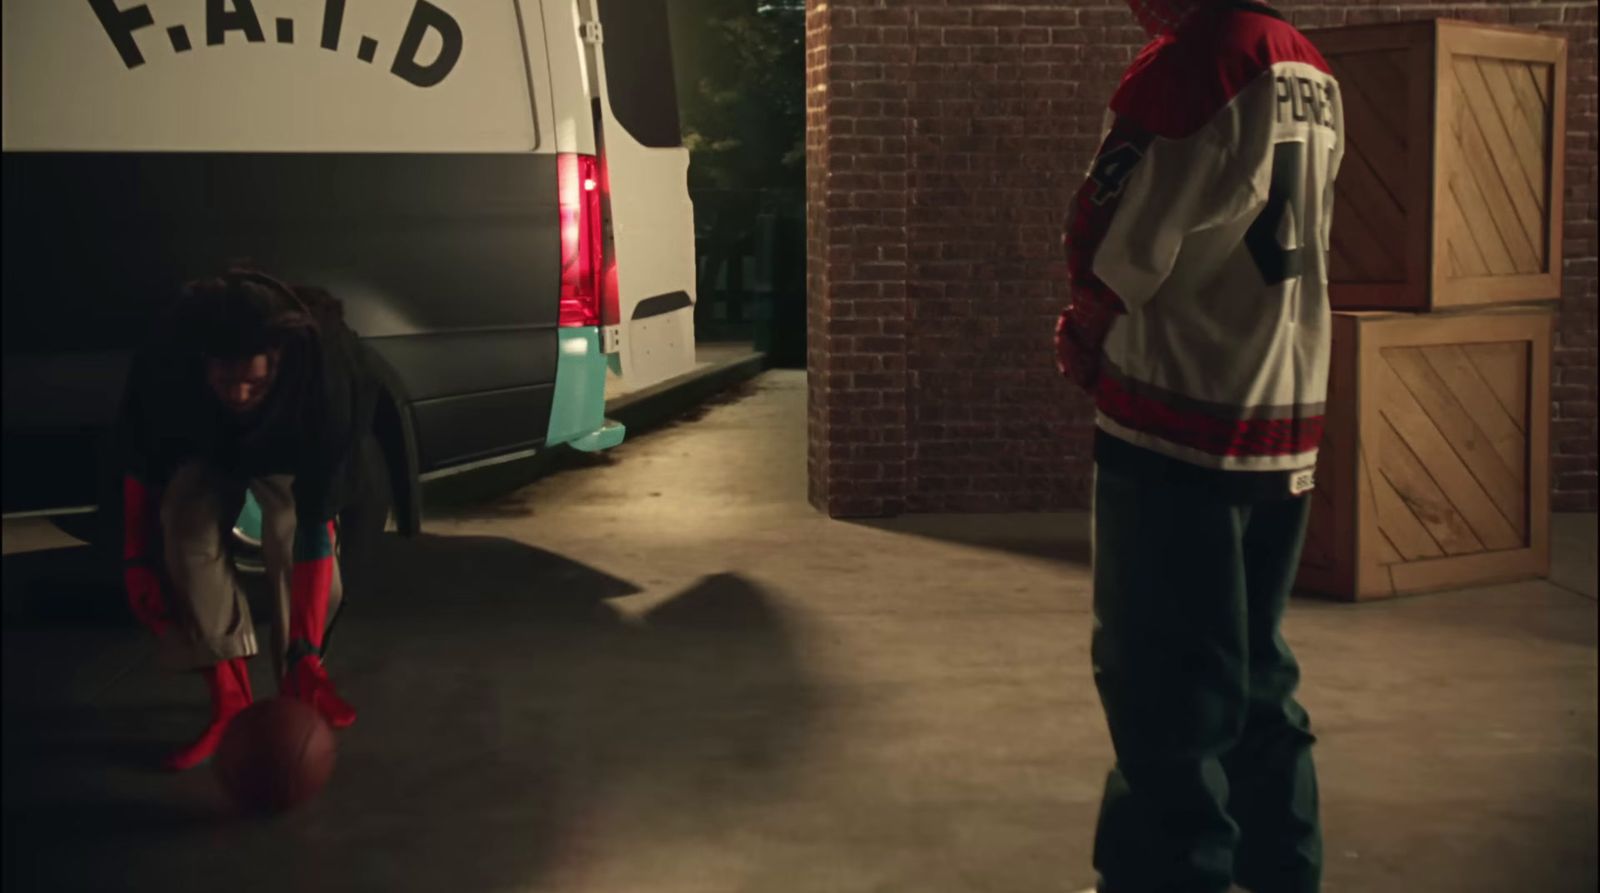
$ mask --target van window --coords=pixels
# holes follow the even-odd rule
[[[656,148],[679,147],[682,141],[675,87],[666,0],[602,0],[599,5],[604,44],[605,71],[610,104],[617,120],[642,145]]]
[[[204,3],[187,0],[6,0],[5,9],[4,147],[8,151],[525,152],[538,146],[524,40],[515,0],[278,0],[268,3]]]

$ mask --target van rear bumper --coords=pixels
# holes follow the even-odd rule
[[[584,436],[570,442],[570,446],[575,449],[586,452],[595,452],[611,448],[618,445],[624,440],[626,432],[625,426],[621,423],[613,420],[607,420],[601,428]]]
[[[602,349],[599,327],[565,327],[560,329],[556,380],[551,407],[546,445],[567,444],[582,451],[596,451],[614,447],[624,439],[625,429],[622,424],[604,419],[607,358]]]

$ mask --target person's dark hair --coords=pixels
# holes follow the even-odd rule
[[[235,266],[214,277],[189,282],[184,288],[181,311],[195,346],[203,357],[234,361],[281,348],[291,341],[313,335],[324,321],[342,317],[337,300],[323,289],[289,285],[255,268]]]
[[[292,290],[319,326],[343,321],[343,303],[323,287],[312,285],[294,285]]]

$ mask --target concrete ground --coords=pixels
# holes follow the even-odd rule
[[[362,716],[341,738],[338,770],[322,796],[300,812],[265,822],[230,817],[208,771],[168,777],[150,766],[205,719],[198,681],[161,675],[111,592],[79,580],[73,549],[50,548],[36,528],[6,528],[4,659],[5,890],[304,890],[613,893],[933,893],[1079,890],[1091,884],[1091,829],[1110,746],[1089,672],[1090,607],[1085,515],[923,517],[861,524],[824,519],[805,503],[804,379],[800,373],[769,372],[692,421],[656,432],[471,511],[431,519],[423,537],[387,542],[381,587],[355,595],[331,651],[330,666]],[[1561,893],[1597,887],[1597,641],[1595,516],[1561,516],[1555,579],[1359,605],[1296,601],[1286,627],[1306,671],[1304,698],[1316,727],[1327,842],[1326,890],[1356,893]]]

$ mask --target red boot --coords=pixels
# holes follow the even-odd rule
[[[332,728],[339,729],[347,728],[355,722],[356,710],[338,695],[319,657],[312,655],[305,655],[295,662],[288,672],[282,689],[284,693],[300,698],[318,710]]]
[[[308,526],[297,532],[291,587],[287,658],[290,663],[280,690],[284,694],[298,697],[315,708],[334,729],[343,729],[353,724],[356,717],[354,709],[336,693],[319,656],[322,651],[336,558],[336,526],[331,521],[321,524]]]
[[[196,741],[169,756],[165,761],[166,768],[175,771],[187,770],[203,762],[213,755],[230,720],[251,704],[253,699],[245,658],[235,658],[201,670],[209,686],[212,705],[212,721]]]

